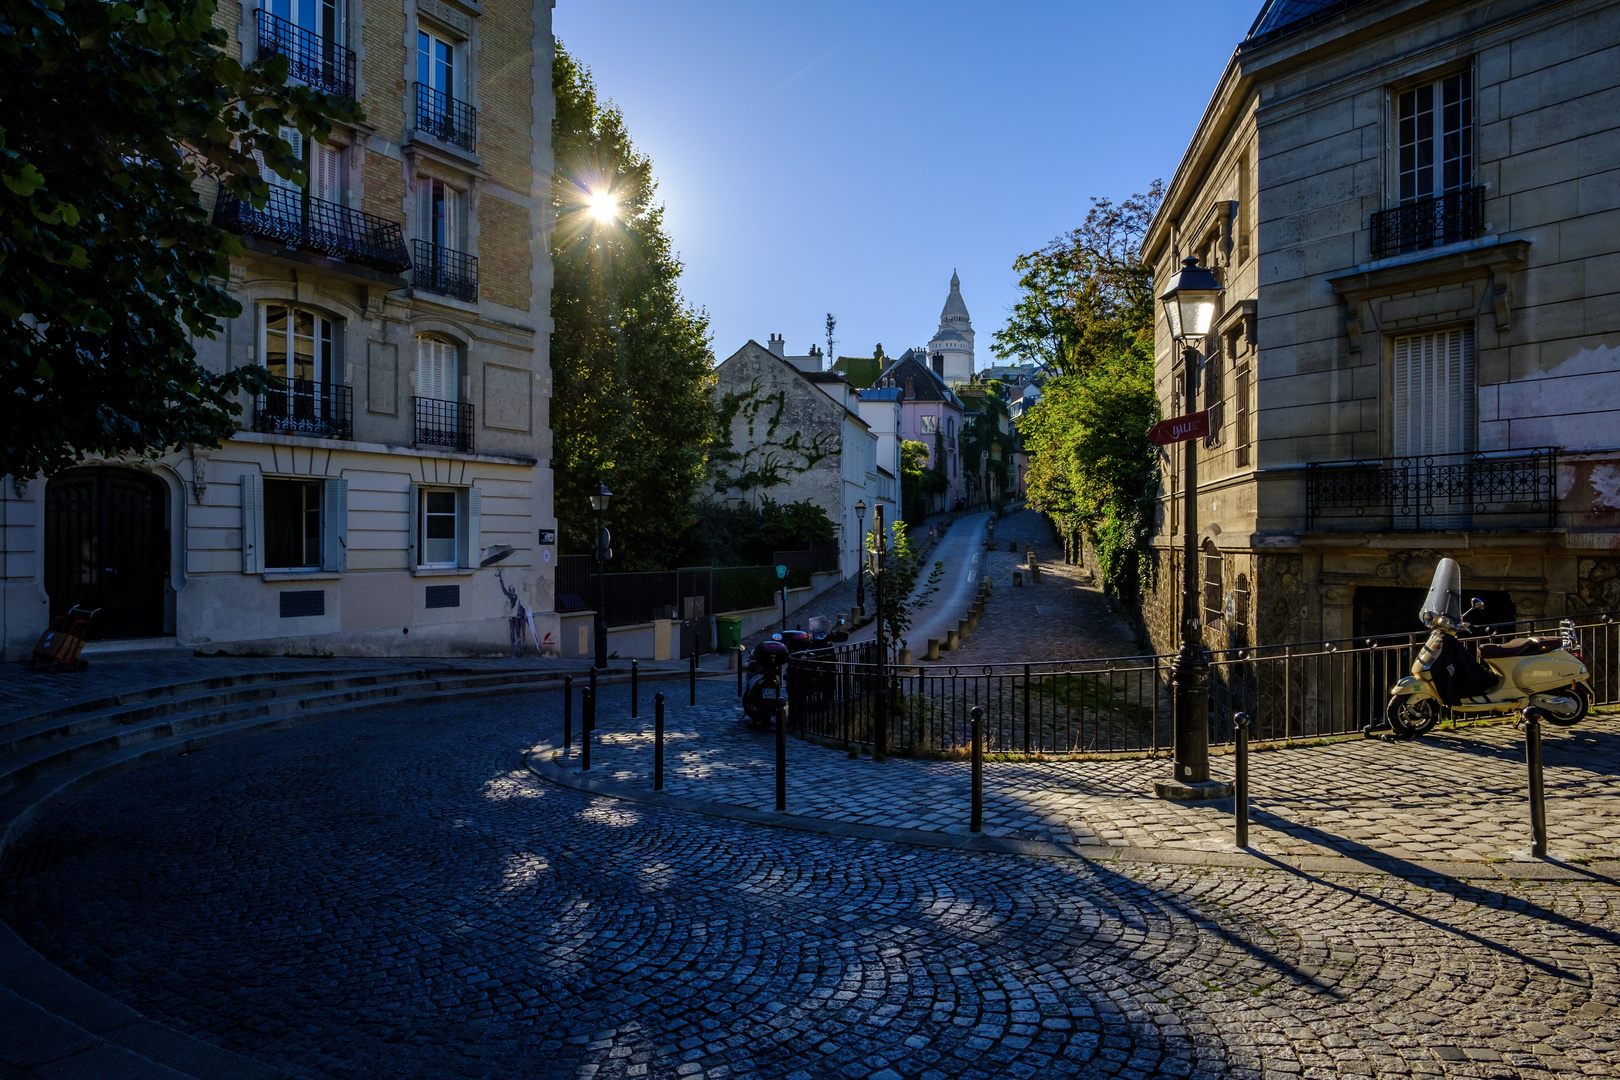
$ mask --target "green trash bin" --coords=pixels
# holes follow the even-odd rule
[[[738,618],[718,617],[716,621],[718,638],[718,646],[721,651],[733,650],[740,646],[742,634],[742,620]]]

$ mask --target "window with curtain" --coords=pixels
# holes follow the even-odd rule
[[[438,179],[425,178],[418,183],[420,204],[419,213],[423,240],[436,246],[452,251],[461,251],[461,226],[464,202],[464,193]]]
[[[276,304],[265,304],[263,308],[261,351],[264,365],[271,374],[289,384],[321,385],[332,382],[335,364],[335,321],[306,309]]]

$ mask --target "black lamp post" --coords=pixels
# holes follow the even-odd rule
[[[877,612],[875,637],[876,645],[877,685],[876,708],[873,731],[873,751],[875,759],[886,755],[887,690],[885,672],[885,651],[887,646],[884,638],[885,618],[884,599],[886,543],[882,503],[874,508],[874,534],[873,554]]]
[[[605,564],[611,557],[611,537],[604,524],[604,517],[612,494],[600,481],[589,496],[590,505],[597,515],[597,531],[595,556],[596,572],[595,658],[593,666],[599,670],[606,670],[608,657],[608,643],[605,606]]]
[[[856,607],[864,609],[865,600],[864,585],[865,571],[864,532],[864,515],[867,507],[863,500],[859,500],[854,507],[857,517],[858,527],[857,531],[859,560],[857,570]]]
[[[1208,753],[1208,705],[1209,659],[1201,640],[1197,572],[1196,438],[1183,441],[1182,590],[1179,650],[1171,672],[1174,685],[1174,764],[1172,781],[1155,783],[1156,795],[1168,799],[1195,800],[1222,798],[1232,793],[1231,785],[1210,779]],[[1201,344],[1211,329],[1221,286],[1211,271],[1198,265],[1197,258],[1187,257],[1171,287],[1162,297],[1173,338],[1182,349],[1185,413],[1195,413],[1198,372],[1203,359]]]

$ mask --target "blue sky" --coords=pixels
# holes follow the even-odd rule
[[[1227,60],[1260,9],[1260,0],[1148,3],[901,0],[786,2],[779,0],[556,0],[554,29],[565,46],[591,69],[599,91],[622,108],[633,140],[652,157],[671,238],[685,263],[682,292],[711,315],[716,359],[725,359],[747,339],[782,332],[794,354],[823,339],[825,313],[838,315],[838,354],[869,355],[876,341],[892,356],[931,337],[955,268],[977,332],[979,366],[990,361],[989,341],[1017,297],[1012,260],[1080,222],[1093,195],[1120,198],[1172,173]]]

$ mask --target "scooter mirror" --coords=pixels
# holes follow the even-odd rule
[[[1471,599],[1470,611],[1483,609],[1485,606],[1484,601],[1480,598],[1476,597]]]

